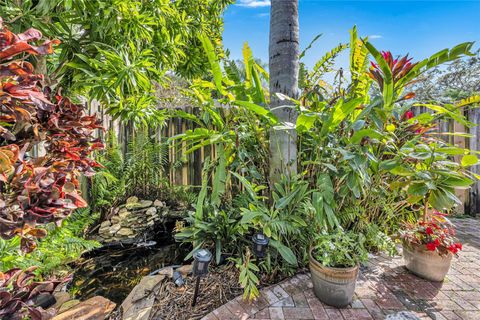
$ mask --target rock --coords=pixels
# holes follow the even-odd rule
[[[192,265],[190,264],[188,265],[184,265],[176,269],[183,277],[185,277],[189,274],[192,273]]]
[[[52,307],[58,310],[62,305],[71,299],[71,297],[69,293],[64,291],[59,291],[61,292],[56,292],[53,294],[56,300],[56,302]]]
[[[160,275],[164,275],[168,277],[168,278],[172,278],[173,276],[173,267],[168,267],[164,268],[161,268],[163,269],[159,270],[157,274]]]
[[[112,224],[116,224],[120,222],[121,220],[119,216],[113,216],[110,221],[111,221]]]
[[[132,229],[124,227],[123,227],[118,230],[117,235],[122,236],[127,236],[134,235],[134,231]]]
[[[107,220],[105,221],[104,221],[100,224],[100,228],[108,227],[111,226],[111,222]]]
[[[130,204],[137,203],[139,201],[138,197],[134,196],[130,197],[126,200],[127,205],[128,204]]]
[[[122,320],[147,320],[150,318],[150,314],[155,301],[155,290],[166,276],[164,275],[157,275],[153,276],[145,276],[140,282],[130,293],[121,305],[122,315]]]
[[[60,314],[66,311],[79,304],[82,301],[78,300],[74,299],[75,300],[70,300],[63,303],[58,310],[58,314]]]
[[[120,212],[118,216],[120,218],[120,222],[121,221],[128,218],[129,217],[131,213],[129,211],[125,210],[125,211]]]
[[[54,317],[52,320],[68,320],[72,319],[79,320],[102,320],[106,318],[111,312],[115,308],[116,304],[109,300],[100,296],[96,296],[85,301],[78,303],[74,306],[63,312]]]
[[[146,210],[146,215],[152,215],[150,216],[156,215],[157,211],[158,210],[154,207],[151,207]]]
[[[406,311],[397,312],[397,313],[390,314],[384,319],[386,320],[419,320],[421,319],[411,312]]]
[[[165,204],[161,201],[157,199],[158,200],[155,200],[153,204],[156,208],[157,207],[161,208],[165,206]]]
[[[99,229],[99,234],[108,234],[111,228],[109,227],[103,227]]]
[[[153,202],[149,200],[141,200],[138,204],[139,208],[147,208],[152,206]]]
[[[125,207],[122,207],[118,212],[117,214],[119,214],[123,212],[127,212],[129,210]]]
[[[127,203],[126,206],[127,209],[134,209],[132,210],[141,209],[147,208],[151,206],[152,206],[153,202],[149,200],[141,200],[140,202],[132,203]]]
[[[111,226],[109,230],[110,235],[111,234],[115,234],[122,228],[120,224],[116,224],[112,226]]]

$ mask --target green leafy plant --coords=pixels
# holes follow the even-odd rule
[[[61,226],[57,226],[52,224],[45,226],[48,231],[48,235],[39,241],[36,250],[26,254],[20,251],[20,237],[15,237],[9,240],[0,239],[0,271],[4,271],[16,267],[24,269],[36,266],[35,273],[38,278],[46,278],[52,275],[68,274],[72,269],[67,265],[74,261],[84,252],[101,246],[97,241],[85,239],[86,232],[89,226],[95,222],[99,215],[92,214],[88,209],[83,209],[75,212],[62,222]]]
[[[368,252],[365,247],[365,238],[363,234],[359,234],[349,231],[339,230],[330,234],[322,234],[316,237],[312,247],[312,256],[325,267],[340,268],[345,268],[354,267],[361,263],[366,261],[368,257]]]
[[[257,265],[253,263],[250,251],[247,249],[246,253],[241,257],[232,260],[236,263],[236,268],[240,271],[239,278],[239,282],[243,289],[244,287],[244,293],[243,295],[244,299],[251,300],[257,298],[259,295],[259,291],[257,287],[260,283],[260,281],[256,275],[260,270]]]

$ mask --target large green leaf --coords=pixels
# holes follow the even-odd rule
[[[285,261],[290,264],[296,266],[298,265],[297,259],[295,255],[291,249],[280,242],[273,239],[270,239],[270,245],[276,249],[280,254]]]
[[[451,49],[444,49],[440,51],[428,58],[423,60],[415,65],[408,73],[397,82],[397,87],[402,88],[422,73],[443,63],[455,60],[460,58],[465,55],[473,55],[470,51],[474,43],[472,42],[466,42],[458,45]]]
[[[463,156],[462,160],[461,161],[462,166],[465,167],[472,166],[478,164],[479,160],[477,156],[475,155],[470,155],[472,154]]]
[[[310,130],[313,126],[317,118],[317,114],[307,114],[303,113],[298,116],[296,123],[296,130],[301,133],[302,132],[306,132]]]
[[[236,100],[232,104],[239,106],[246,108],[246,109],[266,118],[267,119],[273,124],[276,124],[278,121],[274,114],[272,113],[267,109],[259,105],[252,102]]]
[[[363,98],[356,98],[345,102],[341,99],[336,103],[329,118],[323,125],[320,134],[323,136],[334,129],[346,118],[353,113],[353,112],[360,104],[363,100]]]
[[[226,169],[226,157],[224,148],[224,144],[218,144],[216,149],[218,157],[218,164],[215,170],[212,188],[211,200],[212,204],[216,206],[220,206],[221,202],[221,197],[225,192],[227,172]]]
[[[201,41],[209,62],[214,81],[217,88],[220,93],[224,94],[223,84],[222,86],[223,76],[221,67],[216,54],[215,49],[210,40],[205,34],[202,34],[198,36]]]

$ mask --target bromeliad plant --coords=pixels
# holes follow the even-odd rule
[[[0,236],[5,239],[9,239],[17,235],[21,237],[21,248],[28,253],[36,247],[34,239],[45,237],[46,231],[36,227],[51,222],[59,222],[70,214],[74,209],[86,207],[87,203],[80,197],[78,177],[81,173],[87,176],[94,175],[93,167],[97,166],[96,162],[89,158],[91,152],[102,147],[102,142],[93,138],[94,129],[101,128],[100,122],[95,115],[87,116],[82,105],[74,104],[69,99],[56,94],[51,101],[48,88],[42,89],[40,85],[44,75],[34,73],[34,66],[26,61],[30,55],[43,55],[52,53],[52,45],[58,41],[46,41],[36,47],[33,43],[40,41],[42,34],[34,28],[16,36],[2,25],[0,20],[0,106],[0,189]],[[45,151],[45,155],[39,155],[42,147]]]

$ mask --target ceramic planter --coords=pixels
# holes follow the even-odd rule
[[[448,254],[443,256],[435,251],[428,251],[423,246],[413,245],[404,241],[402,244],[405,263],[407,269],[419,277],[432,281],[443,281],[450,268],[453,255],[452,253],[448,252]]]
[[[359,270],[358,266],[350,268],[335,268],[325,267],[312,256],[312,250],[310,250],[309,265],[311,273],[311,277],[313,282],[314,292],[318,299],[327,304],[336,307],[344,307],[348,305],[352,302]]]

